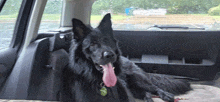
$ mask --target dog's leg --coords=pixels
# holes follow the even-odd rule
[[[121,102],[135,102],[135,101],[131,93],[127,88],[126,82],[125,81],[120,79],[121,78],[117,78],[118,80],[117,84],[117,88],[119,96]]]
[[[152,100],[152,96],[151,93],[147,92],[146,93],[144,99],[145,102],[155,102]]]
[[[147,99],[147,102],[150,101],[148,102],[153,102],[151,98],[151,93],[154,94],[158,94],[162,100],[163,99],[165,101],[170,101],[170,102],[174,101],[174,94],[168,92],[161,89],[156,86],[151,82],[151,78],[149,78],[154,76],[150,76],[150,73],[149,76],[146,75],[141,72],[137,71],[133,71],[132,74],[127,74],[126,79],[129,89],[133,92],[131,93],[137,93],[141,95],[142,97],[141,93],[146,93],[144,97],[141,99]],[[142,89],[140,90],[134,90],[137,88]],[[136,91],[140,91],[139,93]],[[135,96],[137,95],[133,95]],[[134,97],[136,98],[138,97]]]
[[[159,95],[161,99],[165,101],[174,102],[174,94],[164,91],[163,90],[158,88],[157,91],[158,96]]]

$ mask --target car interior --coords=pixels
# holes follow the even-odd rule
[[[71,18],[75,18],[79,19],[88,26],[90,26],[90,19],[93,3],[97,0],[62,0],[61,16],[60,17],[59,28],[43,32],[39,32],[41,22],[46,5],[49,0],[21,0],[21,5],[14,28],[13,35],[8,48],[0,49],[0,99],[5,100],[31,100],[54,101],[59,101],[61,73],[63,68],[68,64],[69,49],[73,35],[71,26],[72,26]],[[123,55],[134,62],[146,72],[158,74],[164,74],[177,77],[183,79],[189,80],[194,90],[193,90],[186,95],[176,97],[185,98],[191,102],[202,102],[197,100],[203,100],[203,102],[216,102],[220,101],[220,75],[220,31],[192,30],[183,30],[179,31],[175,30],[149,30],[145,31],[123,30],[114,30],[114,35],[119,42],[119,45]],[[8,2],[11,0],[0,0],[0,11],[4,4]],[[161,102],[163,101],[155,98],[155,102]]]

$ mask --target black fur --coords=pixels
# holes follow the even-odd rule
[[[63,82],[61,94],[61,101],[72,102],[131,102],[135,101],[134,98],[142,99],[148,102],[153,102],[151,95],[159,95],[163,100],[168,101],[174,101],[174,95],[183,94],[191,89],[190,84],[183,80],[177,80],[164,75],[160,75],[147,73],[143,71],[137,66],[126,58],[122,56],[119,48],[117,42],[114,37],[112,27],[111,18],[110,14],[106,14],[98,27],[94,29],[89,28],[83,24],[80,20],[76,19],[72,19],[73,26],[74,38],[71,45],[70,50],[70,58],[69,65],[64,69],[63,74]],[[107,95],[103,96],[99,93],[103,85],[103,69],[105,67],[100,67],[100,65],[111,65],[115,67],[114,72],[117,77],[117,83],[114,85],[109,87],[105,86],[107,89]],[[112,68],[111,66],[107,68]],[[104,83],[105,85],[109,84]]]

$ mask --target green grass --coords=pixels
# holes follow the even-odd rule
[[[18,14],[13,14],[11,15],[0,15],[0,20],[12,20],[16,19],[17,15]]]
[[[54,21],[52,20],[56,21],[60,19],[60,14],[44,14],[42,20],[51,20]],[[17,14],[14,14],[10,15],[0,15],[0,20],[15,20],[17,16]]]
[[[42,20],[59,21],[60,19],[60,14],[44,14]],[[15,20],[17,15],[18,14],[14,14],[10,15],[0,15],[0,20]],[[127,18],[130,16],[120,15],[112,15],[112,20],[122,20]],[[91,21],[94,20],[99,21],[104,17],[101,15],[91,15]],[[191,15],[204,16],[210,16],[207,14],[193,14]],[[219,20],[220,20],[220,16],[212,16],[214,19]],[[170,13],[169,15],[171,15]]]
[[[202,17],[207,16],[214,18],[216,20],[220,21],[220,16],[213,16],[206,14],[179,14],[182,15],[189,15],[202,16]],[[171,14],[166,14],[169,15],[173,15]]]
[[[112,20],[122,20],[127,18],[129,16],[121,15],[112,15]],[[94,20],[100,21],[103,17],[104,16],[98,15],[91,15],[91,21]]]
[[[58,14],[44,14],[43,19],[44,20],[59,20],[60,19],[60,15]],[[120,20],[128,18],[126,17],[128,16],[120,15],[113,15],[112,18],[112,20]],[[100,15],[91,15],[91,20],[98,20],[98,21],[102,19],[104,17]]]
[[[60,20],[61,17],[60,16],[62,15],[58,14],[44,14],[42,20],[47,20],[56,21]]]
[[[213,16],[206,14],[194,14],[192,15],[204,16],[210,16],[216,20],[220,21],[220,16]]]
[[[190,15],[202,16],[208,16],[208,14],[192,14]]]
[[[220,16],[212,16],[214,19],[220,21]]]
[[[44,14],[42,20],[59,20],[60,18],[60,14]],[[13,15],[0,15],[0,20],[8,20],[15,19],[17,15],[15,14],[11,14]],[[112,18],[114,20],[120,20],[128,18],[126,17],[128,16],[120,15],[113,15]],[[103,16],[99,15],[91,15],[91,20],[100,20],[104,17]]]

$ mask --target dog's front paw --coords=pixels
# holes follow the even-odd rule
[[[152,100],[152,96],[151,93],[147,92],[145,94],[144,101],[147,102],[155,102]]]
[[[157,92],[161,99],[165,101],[174,102],[174,94],[164,91],[160,89],[160,90],[157,91]]]

